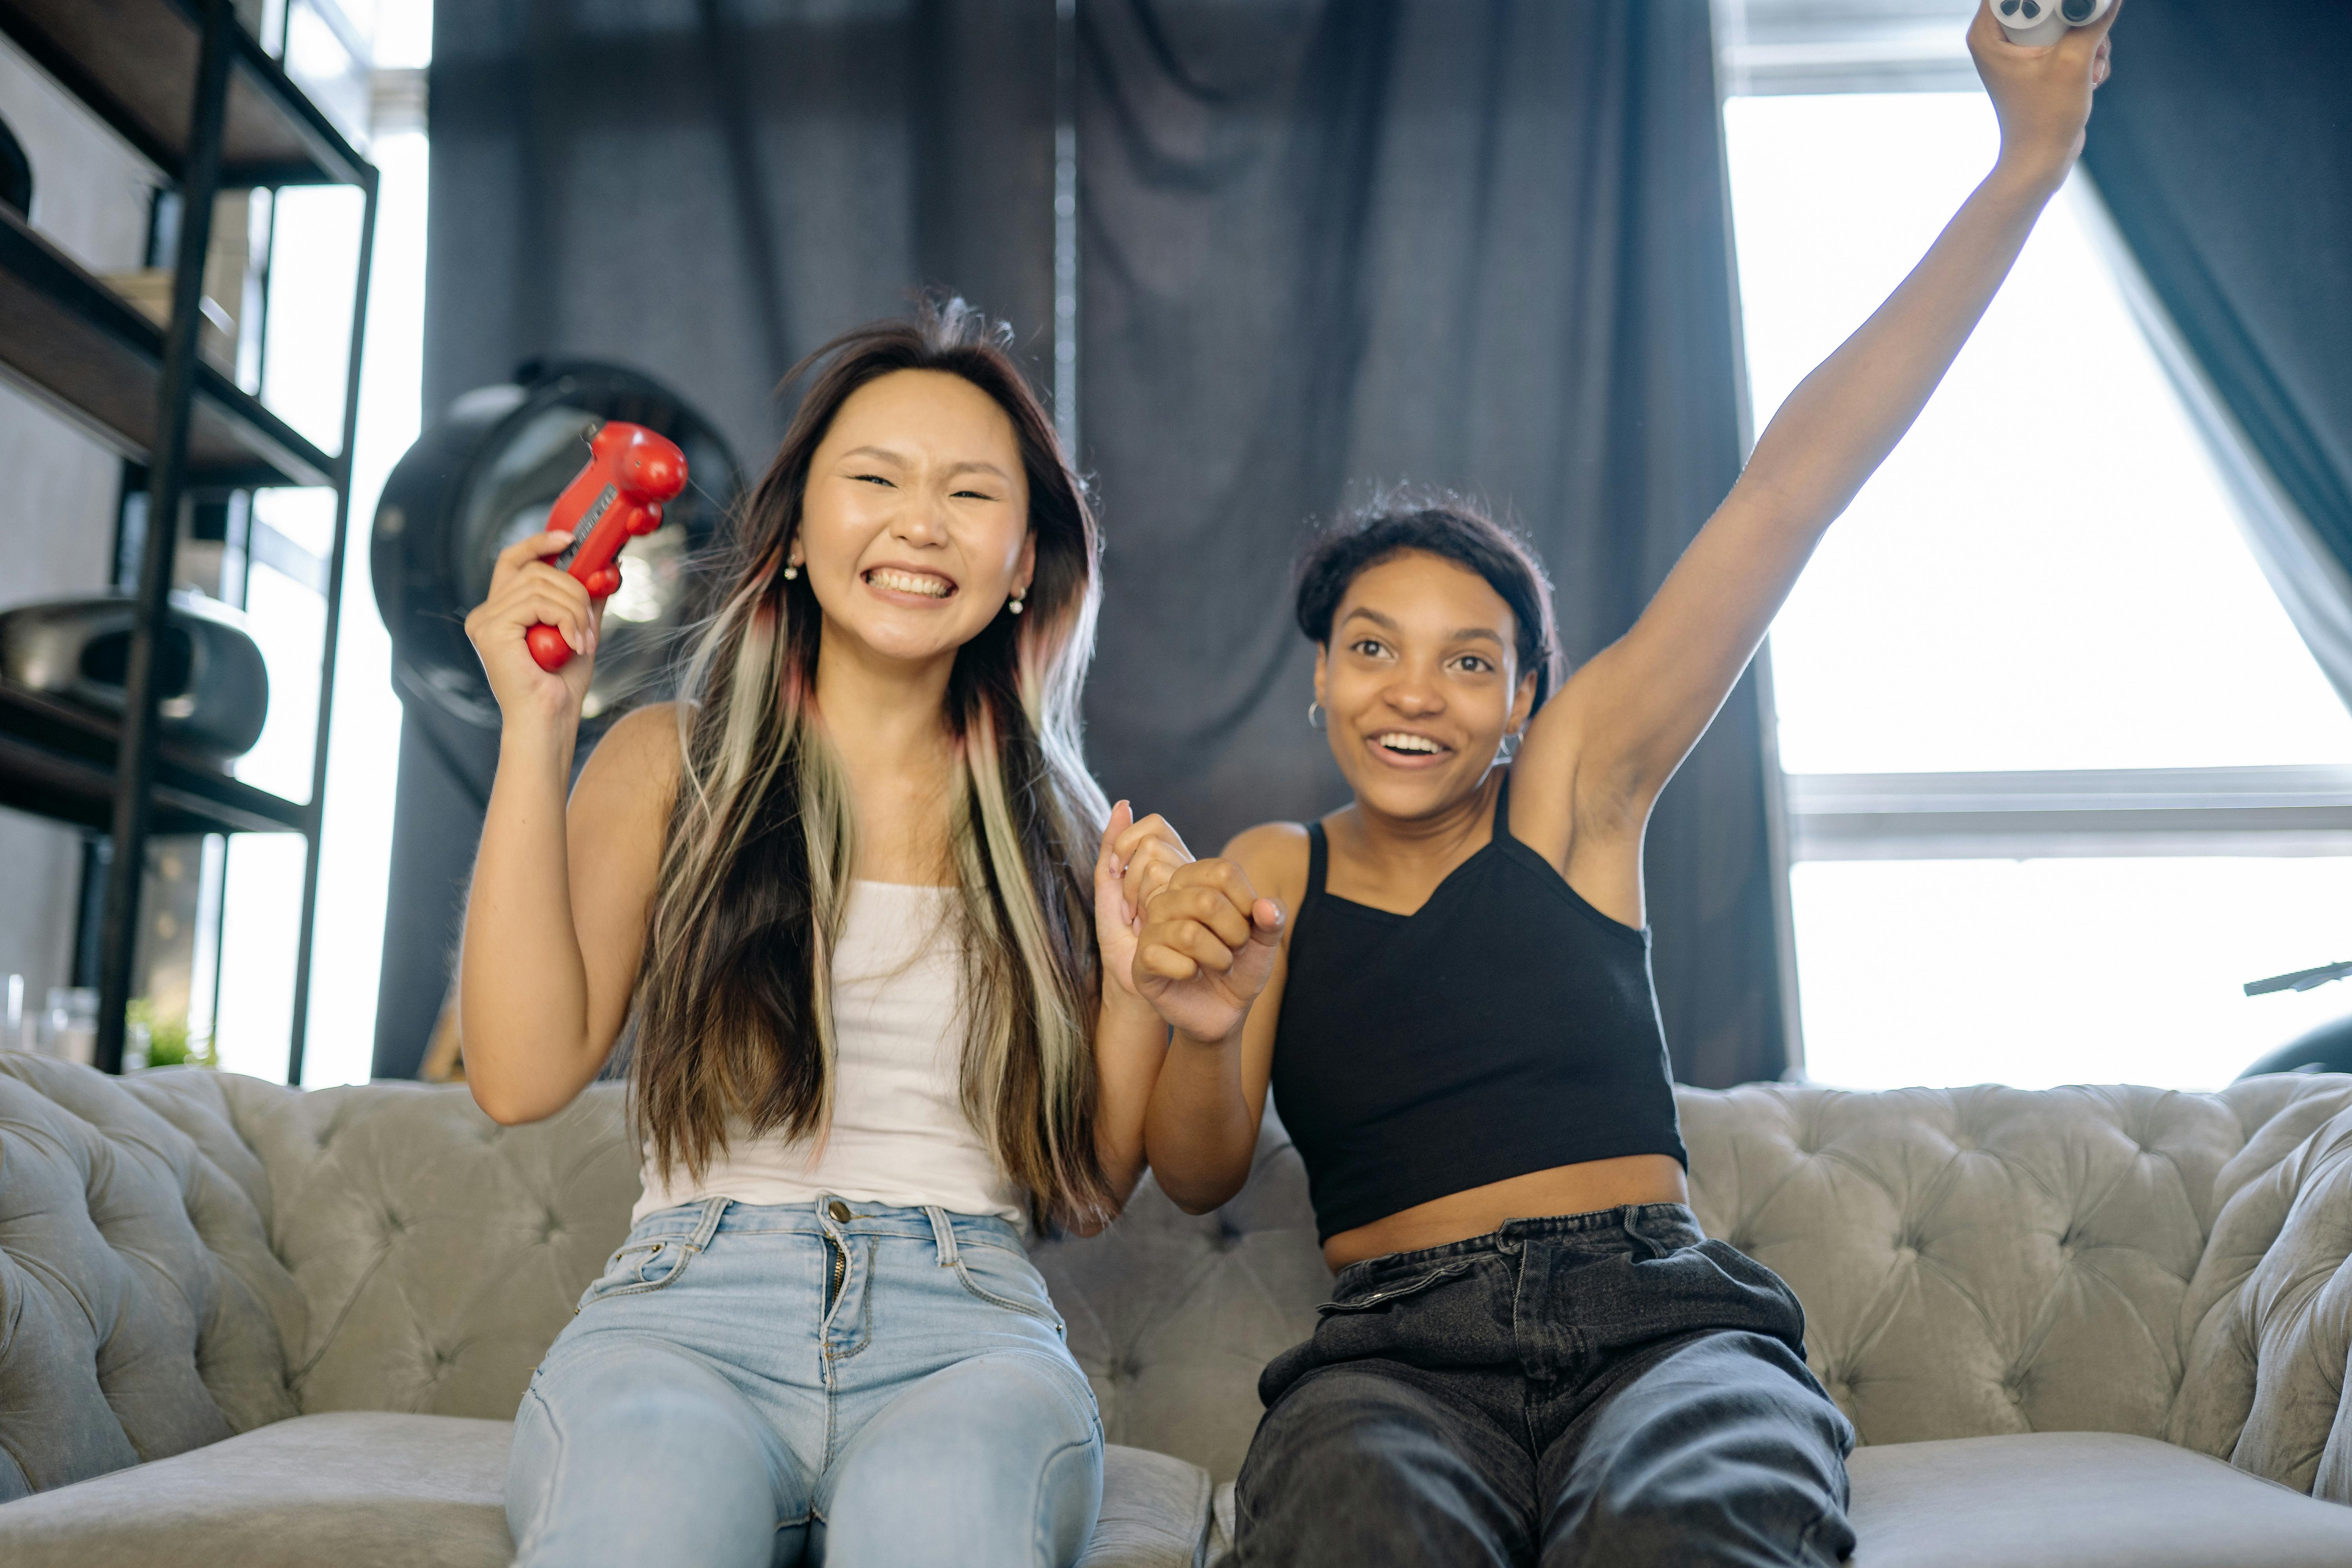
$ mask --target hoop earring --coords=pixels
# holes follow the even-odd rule
[[[1521,732],[1514,731],[1505,734],[1498,749],[1497,763],[1507,764],[1514,760],[1523,739]]]
[[[1320,731],[1326,728],[1327,713],[1319,702],[1310,701],[1307,711],[1307,720],[1310,729]]]

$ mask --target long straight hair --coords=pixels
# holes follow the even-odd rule
[[[1099,603],[1097,525],[1044,410],[1007,352],[1011,333],[955,300],[927,303],[912,321],[873,323],[835,339],[793,369],[787,381],[818,371],[775,458],[745,506],[717,609],[688,659],[678,711],[683,764],[655,900],[631,1070],[635,1112],[656,1168],[704,1173],[731,1131],[821,1138],[829,1125],[835,1063],[830,969],[855,875],[857,824],[845,777],[814,702],[823,615],[806,576],[783,576],[814,453],[845,400],[864,384],[901,369],[954,374],[990,395],[1012,420],[1024,462],[1036,561],[1021,616],[999,614],[955,655],[942,716],[960,750],[950,838],[960,898],[964,1046],[960,1072],[961,1104],[1044,1228],[1101,1222],[1116,1210],[1097,1152],[1093,1038],[1102,976],[1092,929],[1091,863],[1108,805],[1081,759],[1078,705]]]

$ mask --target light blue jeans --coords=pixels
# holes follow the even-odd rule
[[[827,1199],[806,1205],[752,1206],[720,1197],[647,1215],[635,1226],[536,1371],[518,1414],[506,1498],[520,1566],[677,1563],[715,1568],[800,1564],[884,1568],[950,1563],[1066,1568],[1089,1541],[1100,1502],[1103,1436],[1090,1386],[1064,1345],[1063,1326],[1013,1226],[1002,1219]]]

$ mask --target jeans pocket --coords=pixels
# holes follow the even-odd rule
[[[611,1257],[603,1274],[589,1285],[579,1304],[580,1308],[613,1297],[650,1292],[673,1285],[701,1249],[682,1237],[626,1243]]]
[[[1044,1279],[1027,1261],[1003,1249],[975,1243],[958,1247],[953,1268],[958,1280],[971,1296],[994,1306],[1034,1318],[1051,1326],[1057,1335],[1067,1338],[1065,1322],[1052,1306]]]
[[[1685,1243],[1674,1235],[1646,1236],[1635,1229],[1639,1247],[1603,1260],[1570,1266],[1559,1278],[1556,1311],[1561,1321],[1577,1323],[1587,1348],[1609,1353],[1674,1336],[1706,1331],[1743,1331],[1777,1339],[1801,1353],[1804,1313],[1793,1292],[1769,1268],[1717,1238]]]
[[[1390,1285],[1383,1285],[1360,1294],[1322,1303],[1317,1309],[1318,1315],[1327,1316],[1371,1310],[1402,1299],[1416,1295],[1440,1283],[1467,1273],[1473,1266],[1473,1259],[1459,1258]]]

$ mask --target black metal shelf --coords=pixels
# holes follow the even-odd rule
[[[161,172],[180,199],[170,323],[160,329],[23,223],[0,211],[0,379],[25,390],[87,433],[145,468],[150,506],[136,581],[137,616],[127,656],[120,721],[18,690],[0,689],[0,803],[99,830],[110,841],[99,945],[98,1066],[118,1071],[131,985],[146,839],[154,833],[297,831],[307,839],[288,1081],[301,1081],[318,888],[319,835],[334,686],[361,362],[378,196],[377,173],[235,18],[230,0],[0,0],[0,31]],[[308,805],[257,790],[175,746],[158,726],[157,655],[184,506],[197,493],[284,485],[331,486],[338,500],[324,591],[325,624]],[[327,183],[356,184],[364,193],[338,457],[330,457],[200,357],[198,308],[217,194],[225,189]]]
[[[0,30],[177,184],[186,177],[204,23],[201,5],[187,0],[0,0]],[[220,153],[220,184],[229,187],[365,182],[367,165],[357,151],[248,34],[239,27],[234,40]]]
[[[0,805],[104,832],[111,822],[119,749],[119,723],[112,718],[0,684]],[[163,741],[157,750],[150,830],[157,835],[306,830],[310,808],[239,781],[205,758]]]
[[[164,354],[164,331],[7,210],[0,206],[0,374],[128,458],[146,464],[155,443]],[[187,448],[189,481],[206,489],[333,485],[339,463],[201,359],[194,365],[194,391]]]

